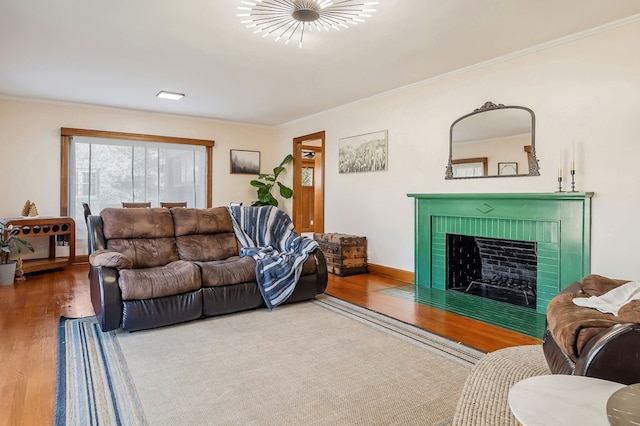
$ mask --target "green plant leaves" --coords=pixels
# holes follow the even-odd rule
[[[280,164],[281,167],[286,165],[290,163],[293,159],[293,155],[292,154],[288,154],[282,161]]]
[[[288,199],[292,197],[293,195],[293,190],[279,182],[276,183],[279,185],[280,190],[280,194],[283,198]]]
[[[17,236],[20,232],[20,229],[11,225],[7,225],[7,219],[2,219],[0,222],[0,263],[7,263],[8,257],[12,248],[15,248],[18,253],[21,253],[21,249],[25,248],[33,252],[34,250],[30,242]]]
[[[285,166],[293,160],[293,156],[289,153],[276,168],[273,169],[273,174],[259,174],[257,179],[250,181],[250,185],[256,188],[258,199],[251,204],[253,206],[260,206],[271,205],[277,207],[279,203],[278,201],[271,192],[274,186],[277,184],[279,189],[279,193],[282,198],[287,199],[291,198],[293,195],[293,190],[280,182],[277,181],[280,174],[285,170]]]

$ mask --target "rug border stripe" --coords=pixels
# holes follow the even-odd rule
[[[310,300],[313,302],[328,309],[335,310],[342,314],[353,318],[359,321],[366,322],[372,325],[384,328],[404,338],[429,347],[447,356],[455,359],[469,365],[473,365],[479,361],[486,353],[457,341],[452,340],[432,332],[378,312],[367,308],[363,308],[354,304],[335,297],[324,294]],[[340,305],[349,307],[349,310],[342,308]]]
[[[64,425],[66,422],[66,366],[66,338],[65,327],[66,321],[73,318],[61,316],[58,323],[57,329],[58,333],[57,346],[56,384],[55,396],[54,425]]]
[[[126,384],[125,388],[130,389],[133,382],[119,346],[115,332],[102,332],[95,317],[72,318],[61,317],[58,326],[58,359],[56,369],[56,387],[54,417],[54,425],[61,426],[77,423],[81,419],[83,425],[117,424],[147,424],[138,396],[136,392],[116,393],[114,389],[118,383]],[[78,396],[84,396],[72,405],[68,404],[70,378],[72,381],[80,380],[85,389],[77,389]],[[106,389],[103,399],[98,399],[92,390],[96,385]],[[91,366],[97,364],[101,365],[100,371],[97,376]],[[69,359],[67,351],[74,351],[75,355]],[[108,356],[108,352],[113,352],[113,356]]]

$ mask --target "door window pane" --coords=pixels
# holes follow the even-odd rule
[[[302,170],[302,186],[313,186],[313,168],[309,167],[303,167]]]

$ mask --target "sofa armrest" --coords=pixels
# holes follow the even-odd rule
[[[326,289],[328,281],[328,272],[327,268],[326,259],[322,251],[318,248],[311,252],[310,254],[315,258],[317,267],[317,294],[322,294]]]
[[[543,339],[542,347],[544,355],[551,372],[554,374],[562,374],[573,375],[575,370],[575,363],[560,347],[551,332],[548,325],[548,321],[545,321],[545,329]],[[581,293],[581,282],[574,282],[560,291],[559,294],[564,294]]]
[[[574,363],[570,358],[558,345],[548,327],[546,328],[543,340],[543,352],[552,373],[557,374],[568,374],[594,377],[626,384],[640,383],[640,324],[615,324],[594,335],[586,342]],[[560,293],[565,294],[582,293],[581,282],[575,282],[563,289]]]
[[[89,263],[93,266],[100,266],[118,269],[118,270],[125,269],[129,269],[133,268],[133,260],[124,254],[119,252],[101,249],[99,249],[92,252],[89,257]]]
[[[307,300],[314,298],[316,295],[324,293],[327,286],[328,278],[328,274],[325,257],[320,249],[316,249],[309,253],[309,256],[306,262],[312,263],[312,261],[316,263],[316,268],[315,272],[300,276],[293,292],[285,302],[286,303],[292,303],[300,301]]]
[[[104,236],[103,229],[103,225],[102,218],[99,216],[92,215],[87,217],[89,255],[90,254],[97,250],[106,249],[106,240]]]
[[[588,341],[576,362],[574,375],[580,375],[594,377],[622,383],[628,385],[640,382],[640,324],[628,324],[617,324],[593,337]]]
[[[554,374],[558,374],[573,375],[575,370],[575,364],[558,345],[552,335],[550,330],[546,328],[544,333],[542,347],[544,356],[546,360],[550,370]]]
[[[116,329],[120,327],[122,316],[122,305],[121,294],[118,282],[118,273],[116,269],[99,266],[90,266],[90,289],[91,301],[99,324],[102,331],[108,331]]]

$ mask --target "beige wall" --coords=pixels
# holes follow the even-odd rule
[[[561,156],[565,158],[564,169],[568,171],[572,142],[576,144],[577,190],[595,192],[593,203],[592,272],[621,278],[636,279],[640,274],[636,245],[640,242],[640,229],[636,224],[640,204],[638,200],[640,176],[640,55],[636,54],[640,37],[640,22],[633,22],[626,25],[548,46],[534,51],[475,67],[328,111],[278,127],[282,149],[291,147],[291,138],[322,130],[326,130],[326,171],[325,230],[368,236],[370,262],[410,271],[414,270],[413,247],[414,226],[413,203],[406,193],[489,192],[554,192],[557,187],[557,174]],[[486,101],[530,107],[536,114],[536,144],[542,175],[538,177],[516,177],[445,181],[444,176],[448,153],[449,127],[454,120],[483,105]],[[338,174],[338,139],[379,130],[389,130],[388,172]]]
[[[247,175],[229,175],[229,148],[261,150],[262,171],[269,171],[291,149],[293,137],[326,130],[326,171],[325,230],[368,236],[370,262],[413,272],[413,203],[406,193],[473,192],[554,192],[557,186],[557,172],[562,155],[567,171],[573,141],[576,145],[578,190],[596,192],[593,201],[592,272],[633,280],[640,274],[635,247],[640,231],[636,225],[640,174],[637,164],[640,157],[640,55],[635,54],[640,38],[640,22],[633,23],[465,70],[321,113],[274,129],[202,119],[104,108],[0,99],[0,118],[3,182],[0,188],[0,217],[17,215],[27,197],[37,203],[41,215],[56,215],[59,211],[60,126],[209,139],[214,139],[214,205],[223,205],[231,201],[249,202],[254,198]],[[529,107],[537,114],[536,141],[542,176],[445,181],[449,127],[454,120],[488,101]],[[389,130],[388,172],[338,174],[338,139],[380,130]]]
[[[0,99],[0,138],[3,178],[0,187],[0,217],[18,216],[26,199],[36,202],[40,215],[58,215],[60,210],[59,194],[60,158],[60,127],[68,127],[215,140],[213,179],[213,206],[224,205],[231,201],[240,201],[248,205],[255,197],[255,192],[248,182],[256,175],[230,175],[230,148],[261,151],[261,171],[268,171],[278,164],[285,152],[274,151],[275,129],[267,127],[246,125],[212,120],[96,107],[5,99]]]

